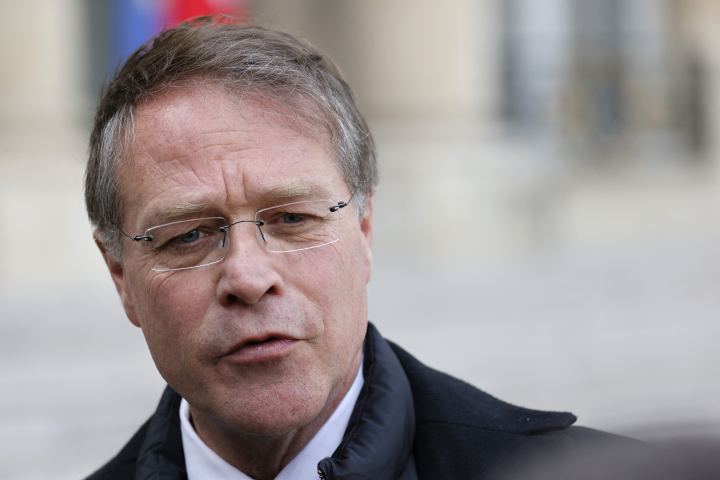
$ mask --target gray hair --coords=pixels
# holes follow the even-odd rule
[[[134,52],[104,88],[97,108],[89,144],[89,156],[85,179],[85,200],[90,222],[101,231],[99,239],[109,254],[121,262],[123,255],[121,236],[113,226],[122,227],[123,202],[117,176],[119,163],[129,159],[133,138],[135,108],[169,87],[210,83],[234,95],[250,94],[264,101],[268,101],[292,113],[293,117],[327,132],[335,153],[337,165],[351,190],[358,189],[354,199],[356,213],[362,218],[369,198],[379,180],[374,142],[366,122],[357,107],[352,91],[331,59],[304,40],[279,32],[259,27],[228,24],[227,17],[201,17],[174,28],[167,29]]]

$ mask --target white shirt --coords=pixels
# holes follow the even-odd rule
[[[328,420],[298,455],[294,458],[280,471],[274,480],[318,480],[317,465],[319,461],[332,455],[341,442],[364,381],[361,362],[360,368],[352,385],[341,402]],[[199,437],[190,422],[189,404],[183,399],[180,406],[180,413],[182,440],[185,458],[188,480],[253,480],[228,463],[208,447]]]

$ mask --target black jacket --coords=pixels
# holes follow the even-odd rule
[[[593,441],[611,440],[618,437],[582,427],[571,427],[577,418],[569,413],[535,411],[505,403],[459,380],[425,366],[399,347],[383,339],[370,323],[365,343],[364,384],[342,442],[332,456],[321,461],[318,466],[320,479],[391,480],[480,479],[495,478],[523,466],[536,455],[568,450]],[[180,429],[179,408],[181,397],[168,386],[157,410],[115,458],[91,476],[87,480],[170,480],[187,478]]]

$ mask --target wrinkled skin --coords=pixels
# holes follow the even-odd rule
[[[341,241],[303,252],[270,253],[261,246],[250,222],[231,227],[229,253],[220,263],[195,269],[166,272],[153,271],[143,246],[125,238],[125,260],[120,263],[104,255],[130,322],[141,328],[157,368],[165,380],[188,401],[196,430],[206,443],[230,463],[256,478],[272,478],[309,440],[334,410],[355,376],[360,363],[361,348],[367,324],[366,284],[371,276],[371,203],[363,220],[349,208],[343,209]],[[245,98],[241,103],[213,87],[171,89],[137,108],[131,161],[120,168],[119,177],[124,206],[123,230],[134,236],[155,225],[188,218],[222,216],[231,222],[253,218],[256,210],[313,196],[347,201],[352,193],[335,163],[327,138],[297,121],[288,120],[287,111]],[[259,340],[269,337],[280,338],[276,349],[261,350],[243,344],[250,339]]]

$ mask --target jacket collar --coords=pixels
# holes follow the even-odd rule
[[[321,461],[318,466],[319,473],[327,479],[339,479],[343,478],[383,480],[403,477],[415,468],[405,469],[412,460],[412,448],[415,435],[415,412],[410,384],[397,357],[390,347],[373,326],[369,324],[364,346],[365,360],[363,367],[365,382],[355,407],[342,442],[332,456]]]
[[[150,419],[146,435],[138,454],[135,475],[135,480],[187,480],[187,476],[182,441],[179,412],[179,408],[182,398],[169,385],[165,390],[155,414]]]

